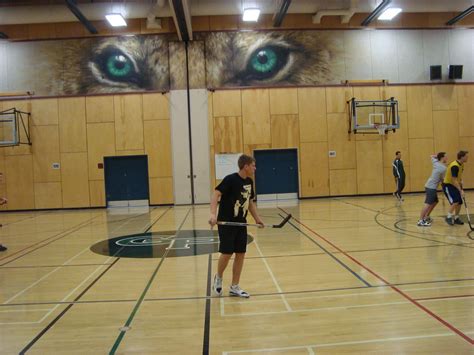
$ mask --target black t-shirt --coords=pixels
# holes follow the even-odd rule
[[[238,173],[232,173],[234,174],[227,175],[215,189],[222,193],[220,201],[218,215],[218,220],[223,221],[246,222],[250,201],[254,199],[253,182],[251,178],[242,179]]]

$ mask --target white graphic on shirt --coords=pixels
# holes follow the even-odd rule
[[[244,191],[241,191],[241,196],[236,202],[234,206],[234,217],[238,217],[239,216],[239,212],[242,211],[242,215],[245,219],[248,210],[252,187],[251,185],[243,185],[243,187]]]

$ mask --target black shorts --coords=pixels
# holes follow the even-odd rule
[[[451,184],[443,184],[443,190],[450,204],[452,205],[456,203],[458,204],[462,204],[462,199],[460,191],[453,185]]]
[[[238,226],[231,226],[219,225],[218,228],[220,244],[219,247],[219,252],[223,254],[244,253],[246,252],[247,242],[247,228]]]
[[[431,204],[439,202],[436,189],[426,188],[425,188],[425,204],[431,205]]]

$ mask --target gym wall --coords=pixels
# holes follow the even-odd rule
[[[211,158],[216,153],[251,153],[255,149],[284,148],[299,148],[300,196],[307,197],[385,193],[394,191],[394,178],[392,174],[392,164],[396,151],[400,149],[407,174],[406,191],[423,191],[425,183],[431,172],[431,155],[439,151],[447,151],[449,160],[454,160],[458,149],[466,149],[474,153],[474,124],[472,117],[474,106],[474,85],[400,85],[394,86],[251,89],[218,91],[209,94],[209,125],[214,131],[209,135],[215,139],[210,142]],[[346,101],[353,97],[369,100],[387,99],[393,96],[399,100],[401,128],[384,136],[363,134],[348,134],[348,117]],[[474,187],[474,161],[466,164],[465,183],[466,187]],[[328,157],[329,150],[336,151],[336,157]]]

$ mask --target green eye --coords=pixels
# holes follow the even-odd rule
[[[123,55],[111,55],[107,60],[106,66],[108,71],[112,76],[119,77],[123,77],[127,75],[131,72],[132,68],[132,64],[131,64],[129,59]]]
[[[278,60],[277,55],[274,50],[268,48],[264,48],[259,51],[253,55],[250,62],[252,69],[259,73],[266,73],[270,72],[274,69],[276,65]]]

